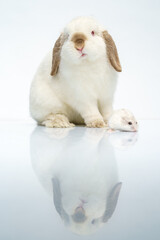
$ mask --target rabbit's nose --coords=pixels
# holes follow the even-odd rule
[[[82,39],[77,39],[75,42],[75,47],[78,51],[82,51],[84,47],[84,40]]]
[[[82,52],[83,48],[82,46],[82,48],[78,48],[76,47],[77,50],[81,52]]]
[[[87,217],[86,219],[85,213],[85,209],[84,211],[83,207],[77,207],[75,210],[74,214],[72,216],[72,220],[73,218],[74,222],[78,223],[82,223],[86,221]]]
[[[84,39],[76,39],[75,43],[80,45],[84,43]]]
[[[85,44],[85,40],[87,40],[87,37],[82,33],[75,33],[72,38],[71,41],[75,42],[74,43],[75,48],[79,51],[82,51],[83,47],[84,49]]]

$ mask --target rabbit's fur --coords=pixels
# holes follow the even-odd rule
[[[121,68],[116,47],[112,38],[105,29],[101,26],[92,17],[80,17],[71,21],[65,28],[63,32],[57,40],[52,51],[47,55],[40,65],[32,82],[30,94],[30,111],[33,118],[40,124],[50,127],[71,127],[75,124],[81,124],[85,123],[88,127],[104,127],[108,119],[112,112],[112,104],[117,81],[117,71],[120,72]]]

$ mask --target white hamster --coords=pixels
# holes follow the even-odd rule
[[[118,130],[125,131],[134,132],[138,131],[138,124],[134,116],[129,110],[125,109],[117,109],[119,110],[115,110],[109,119],[108,124],[109,128],[113,130]]]

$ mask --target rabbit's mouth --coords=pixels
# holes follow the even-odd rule
[[[84,53],[82,53],[81,57],[84,57],[88,55]]]
[[[87,54],[83,52],[83,48],[80,49],[76,48],[79,52],[81,54],[80,57],[85,57]]]

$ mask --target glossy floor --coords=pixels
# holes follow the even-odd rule
[[[115,240],[143,240],[160,240],[160,234],[160,121],[146,121],[140,121],[140,129],[138,133],[133,133],[119,132],[109,133],[104,129],[92,129],[81,127],[77,127],[70,129],[49,129],[42,127],[37,127],[31,124],[5,123],[0,123],[0,239],[5,240],[52,240],[68,240],[85,239],[100,240],[104,239]]]

